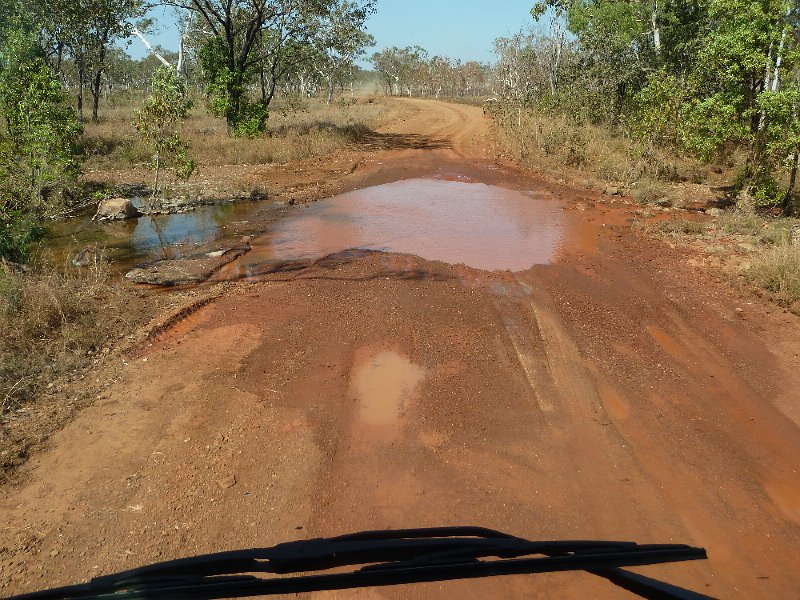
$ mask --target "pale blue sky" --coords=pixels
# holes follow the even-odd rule
[[[529,12],[534,0],[434,0],[378,0],[378,12],[369,20],[367,28],[377,41],[376,49],[394,46],[420,45],[431,53],[469,60],[493,61],[493,40],[498,37],[511,35],[532,22]],[[158,9],[150,15],[155,18],[160,31],[150,36],[153,44],[158,43],[168,49],[177,50],[177,40],[172,13],[167,10]],[[135,57],[142,57],[146,51],[139,40],[133,39],[128,51]]]

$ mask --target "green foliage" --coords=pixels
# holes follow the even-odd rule
[[[681,126],[683,121],[684,87],[678,78],[662,69],[650,76],[646,85],[635,97],[635,103],[638,107],[638,111],[632,116],[632,134],[638,139],[649,142],[665,142],[675,144],[680,140]]]
[[[23,260],[26,256],[29,243],[42,235],[39,219],[58,210],[60,201],[58,192],[73,184],[80,171],[77,144],[82,128],[73,110],[67,106],[64,90],[40,51],[33,35],[20,25],[5,32],[4,46],[0,50],[0,114],[2,121],[0,128],[0,255],[15,260]]]
[[[0,257],[16,262],[23,262],[27,261],[30,244],[43,238],[45,230],[39,221],[30,213],[17,210],[5,210],[0,210]]]
[[[549,108],[584,123],[602,124],[651,146],[661,144],[708,161],[724,158],[737,146],[745,146],[749,160],[741,183],[762,207],[779,205],[788,213],[800,163],[800,32],[800,6],[790,0],[700,0],[693,2],[675,0],[537,0],[530,14],[539,22],[547,15],[561,22],[573,36],[560,44],[556,33],[547,38],[528,36],[528,44],[513,49],[515,57],[523,57],[523,68],[515,67],[515,73],[525,73],[526,78],[508,78],[508,60],[502,51],[497,78],[514,93],[502,96],[513,103]],[[536,66],[552,64],[554,55],[559,66],[556,86],[543,86],[544,70]]]
[[[693,99],[684,107],[685,115],[681,140],[684,146],[705,160],[711,160],[725,143],[732,141],[746,141],[748,137],[747,127],[737,116],[740,112],[738,104],[738,96],[728,93],[719,92],[702,99]]]
[[[254,137],[265,130],[269,112],[262,102],[254,102],[247,97],[245,82],[251,79],[254,74],[253,69],[242,71],[229,67],[225,45],[221,39],[214,37],[207,41],[198,52],[198,57],[203,73],[203,77],[206,84],[206,93],[209,99],[209,110],[214,116],[225,117],[228,121],[230,133],[234,135]]]
[[[4,159],[12,161],[13,165],[6,164],[6,172],[11,176],[16,192],[27,196],[31,203],[38,205],[42,202],[49,188],[56,184],[68,183],[78,175],[80,170],[76,144],[82,130],[72,109],[67,106],[64,90],[51,68],[40,54],[31,35],[18,31],[10,36],[0,56],[0,111],[6,123],[2,140]]]
[[[145,100],[142,108],[135,111],[136,116],[135,127],[142,137],[154,149],[153,164],[155,180],[152,196],[155,200],[161,193],[160,182],[161,168],[171,164],[176,178],[182,180],[188,179],[196,168],[195,162],[188,157],[189,144],[181,139],[178,130],[180,123],[188,117],[192,104],[186,96],[185,87],[173,69],[163,66],[157,70],[153,79],[151,95]]]

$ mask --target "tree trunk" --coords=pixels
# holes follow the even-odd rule
[[[329,105],[333,102],[334,88],[334,81],[333,76],[329,76],[327,84],[327,104]]]
[[[658,14],[659,9],[658,4],[658,0],[653,0],[651,19],[651,26],[653,37],[654,48],[656,57],[660,57],[661,51],[661,35]]]
[[[226,119],[227,134],[230,136],[235,132],[240,114],[242,98],[241,77],[234,77],[227,85],[227,92],[229,99],[229,105],[225,113]]]
[[[790,174],[790,182],[786,194],[783,199],[781,209],[784,216],[789,216],[792,208],[791,203],[792,196],[796,182],[796,180],[798,169],[798,163],[800,160],[800,149],[796,149],[793,157],[792,168]]]
[[[262,103],[266,104],[267,95],[265,71],[262,64],[260,71],[260,83],[261,95]]]
[[[151,197],[151,210],[155,207],[157,202],[159,202],[158,198],[159,196],[159,189],[160,181],[159,183],[160,173],[160,151],[156,149],[155,160],[155,176],[153,193]]]
[[[78,76],[77,106],[78,117],[80,122],[84,122],[83,109],[83,101],[84,83],[85,77],[83,67],[79,67]]]
[[[93,122],[97,123],[99,119],[98,113],[99,109],[99,102],[101,93],[102,79],[102,73],[98,70],[95,74],[91,86],[91,92],[93,96],[92,117]]]

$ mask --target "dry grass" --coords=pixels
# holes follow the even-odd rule
[[[774,300],[786,305],[792,305],[800,300],[800,245],[789,242],[782,242],[769,249],[759,253],[745,273],[746,278],[752,283],[769,293]]]
[[[0,328],[3,332],[0,342],[0,415],[31,402],[49,384],[65,374],[84,366],[105,348],[111,338],[131,327],[131,303],[130,290],[125,290],[123,284],[115,284],[104,264],[82,270],[70,268],[63,271],[50,270],[23,274],[0,269]]]
[[[268,132],[255,138],[232,138],[227,135],[224,120],[209,115],[201,98],[184,126],[182,136],[191,143],[191,155],[201,166],[282,163],[326,154],[357,141],[372,130],[395,116],[397,108],[380,100],[360,99],[339,102],[329,105],[317,100],[309,100],[299,109],[278,103],[270,115]],[[101,123],[87,125],[82,144],[85,157],[84,170],[108,170],[140,167],[149,164],[150,152],[139,140],[132,126],[133,111],[142,99],[130,97],[126,102],[107,105],[101,112]]]
[[[0,483],[9,478],[18,466],[25,462],[32,448],[40,444],[67,422],[77,410],[92,400],[91,391],[85,386],[72,386],[69,381],[83,378],[87,369],[100,360],[121,338],[150,317],[157,298],[132,293],[130,287],[114,279],[104,264],[82,270],[70,267],[60,272],[46,267],[20,274],[0,267],[0,429]]]
[[[545,173],[558,173],[560,178],[577,184],[598,187],[609,184],[635,195],[640,202],[647,203],[667,198],[676,206],[684,203],[685,190],[674,184],[693,185],[723,181],[729,176],[738,157],[734,158],[724,174],[714,173],[706,166],[656,147],[649,147],[635,142],[604,127],[590,124],[576,124],[559,115],[543,114],[527,109],[520,114],[494,114],[499,124],[501,141],[513,157],[532,169]]]
[[[670,235],[701,235],[706,232],[707,228],[706,223],[701,221],[684,219],[672,219],[660,223],[658,227],[662,233]]]
[[[769,218],[758,214],[753,211],[730,210],[723,212],[716,222],[716,229],[724,235],[745,236],[762,245],[772,246],[790,243],[792,236],[792,226],[795,220]]]

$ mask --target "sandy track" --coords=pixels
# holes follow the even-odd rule
[[[346,189],[420,174],[463,175],[522,189],[541,189],[559,198],[571,218],[571,235],[554,264],[520,273],[486,273],[400,255],[351,252],[290,273],[277,273],[231,287],[224,295],[97,374],[109,380],[107,391],[28,465],[23,485],[2,491],[2,594],[69,582],[162,559],[365,529],[471,524],[501,529],[532,538],[601,538],[690,543],[709,548],[709,561],[640,570],[718,597],[797,597],[800,586],[800,376],[796,368],[800,343],[798,320],[754,298],[742,297],[688,263],[685,253],[635,236],[626,225],[627,212],[598,203],[577,212],[577,202],[598,201],[591,193],[557,188],[492,159],[493,141],[480,109],[407,99],[416,112],[385,130],[381,144],[358,159],[360,166],[341,183]],[[622,597],[613,587],[588,575],[572,574],[362,591],[364,597]]]

